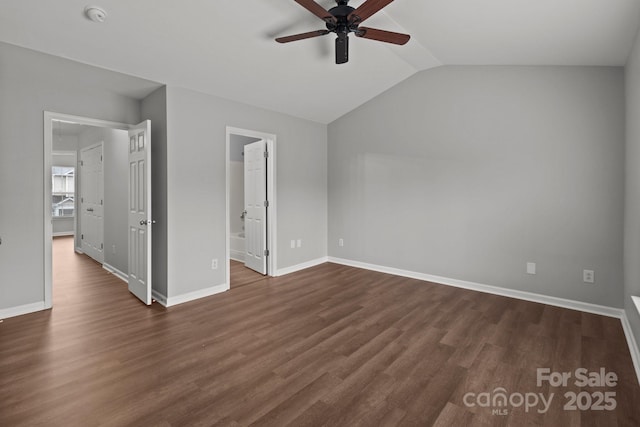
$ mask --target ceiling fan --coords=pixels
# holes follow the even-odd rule
[[[392,2],[394,0],[367,0],[356,9],[348,5],[349,0],[336,0],[337,6],[327,10],[313,0],[294,0],[299,4],[326,22],[326,29],[319,30],[288,36],[276,38],[277,42],[284,43],[326,35],[332,32],[337,34],[335,42],[335,52],[336,64],[342,64],[348,62],[348,34],[352,32],[358,37],[395,44],[404,45],[409,41],[410,36],[406,34],[359,26],[365,20]]]

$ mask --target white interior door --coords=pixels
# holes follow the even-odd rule
[[[81,215],[80,224],[80,228],[81,248],[84,253],[100,263],[104,263],[103,231],[103,147],[101,142],[100,144],[81,150],[80,169],[80,211]]]
[[[245,266],[263,274],[267,274],[266,252],[267,246],[266,238],[267,234],[266,221],[267,210],[266,155],[266,143],[264,139],[244,146],[244,176],[245,226]]]
[[[128,206],[129,210],[128,227],[129,231],[128,235],[129,257],[128,286],[130,291],[143,302],[148,305],[152,303],[151,292],[151,229],[153,222],[151,215],[151,167],[150,144],[150,121],[146,120],[129,131],[129,197]]]

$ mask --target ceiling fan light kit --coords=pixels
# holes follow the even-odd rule
[[[319,30],[288,36],[276,38],[276,42],[283,43],[323,36],[334,32],[337,36],[335,43],[335,54],[336,64],[342,64],[348,62],[349,52],[349,32],[358,37],[400,45],[406,44],[411,37],[405,34],[365,27],[360,27],[361,23],[393,1],[394,0],[367,0],[356,9],[348,5],[349,0],[336,0],[337,6],[327,10],[313,0],[294,0],[299,4],[324,21],[326,26],[326,30]]]

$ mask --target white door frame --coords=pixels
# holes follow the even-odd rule
[[[127,124],[53,112],[48,111],[44,111],[44,159],[43,163],[44,179],[44,275],[44,301],[45,309],[52,308],[52,245],[53,233],[51,209],[50,205],[51,199],[52,177],[51,178],[53,135],[53,122],[54,120],[67,122],[77,124],[116,129],[126,130],[130,129],[132,125]]]
[[[269,204],[267,211],[267,250],[270,252],[267,260],[267,276],[275,276],[277,261],[277,255],[276,226],[277,222],[276,185],[276,135],[262,132],[226,126],[226,133],[225,167],[226,171],[226,284],[230,286],[230,198],[230,139],[232,134],[267,140],[267,150],[269,154],[267,161],[267,193]]]

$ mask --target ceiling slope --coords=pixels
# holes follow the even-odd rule
[[[624,65],[637,28],[640,6],[637,0],[489,0],[481,2],[474,0],[397,0],[367,21],[367,26],[411,34],[412,38],[406,46],[397,46],[354,37],[350,38],[350,62],[336,66],[333,56],[333,35],[281,45],[273,41],[276,37],[324,28],[323,22],[291,0],[248,0],[238,1],[196,0],[181,2],[170,0],[100,0],[96,3],[108,13],[105,23],[97,24],[82,17],[87,0],[3,0],[0,4],[0,40],[9,43],[154,81],[218,96],[323,123],[329,123],[420,70],[445,64]],[[330,0],[318,0],[327,9],[335,3]],[[351,5],[357,7],[363,0],[353,0]]]

